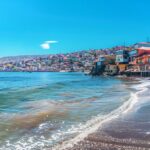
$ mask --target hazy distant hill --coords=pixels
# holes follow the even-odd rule
[[[3,64],[11,62],[13,63],[14,62],[26,61],[38,58],[40,57],[41,58],[47,57],[50,55],[23,55],[21,56],[16,56],[2,57],[0,59],[0,64]]]

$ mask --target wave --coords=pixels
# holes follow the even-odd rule
[[[79,142],[84,140],[87,136],[94,132],[105,124],[114,119],[119,117],[120,115],[124,115],[130,111],[132,111],[134,106],[138,103],[139,99],[139,95],[147,90],[147,86],[149,86],[150,85],[145,82],[144,82],[139,85],[137,85],[133,88],[137,88],[137,92],[134,93],[132,92],[129,99],[120,107],[107,115],[99,115],[86,122],[85,124],[77,124],[69,126],[69,128],[65,130],[64,129],[60,130],[60,128],[57,132],[54,128],[54,133],[48,138],[43,137],[45,136],[38,137],[31,135],[24,136],[18,141],[14,143],[13,144],[9,143],[12,148],[17,149],[24,149],[22,148],[29,149],[36,149],[37,147],[41,149],[50,149],[50,148],[53,144],[52,149],[53,150],[61,150],[73,147],[73,146]],[[30,113],[30,114],[23,115],[17,116],[13,119],[13,123],[17,125],[11,127],[11,128],[15,127],[22,128],[26,128],[27,130],[33,128],[38,128],[40,129],[36,132],[44,130],[49,126],[49,122],[46,122],[53,116],[60,119],[64,117],[68,117],[68,112],[67,105],[78,103],[79,105],[81,101],[65,101],[61,100],[57,101],[49,100],[42,100],[38,101],[28,102],[21,106],[20,108],[29,110]],[[91,101],[96,100],[94,99],[98,97],[92,97],[94,98],[90,98],[86,101]],[[63,141],[65,141],[60,144],[56,144],[58,142],[62,141],[62,136],[63,137]],[[30,111],[31,110],[36,110],[35,112]],[[49,128],[46,132],[50,132]],[[6,147],[2,147],[5,149],[7,147],[5,144]],[[56,145],[53,145],[55,142]],[[28,122],[25,121],[28,120]]]
[[[138,96],[142,93],[148,90],[147,86],[150,86],[150,83],[147,83],[147,81],[143,81],[139,86],[138,84],[135,88],[140,91],[138,91],[134,93],[131,93],[131,95],[128,101],[125,102],[122,106],[108,114],[108,115],[103,116],[99,115],[88,121],[87,122],[85,125],[80,125],[80,128],[77,128],[78,132],[80,132],[77,136],[69,140],[62,142],[62,144],[58,144],[53,147],[52,150],[62,150],[70,148],[82,141],[89,135],[94,132],[100,128],[106,123],[107,123],[112,120],[117,118],[121,115],[124,115],[129,112],[132,111],[133,107],[136,105],[139,100]]]
[[[42,123],[50,120],[54,118],[61,119],[67,118],[68,116],[68,112],[66,108],[60,105],[56,104],[52,102],[46,101],[41,101],[36,103],[34,102],[28,102],[24,105],[21,105],[20,108],[21,110],[24,109],[27,111],[23,113],[17,113],[19,112],[13,113],[1,113],[0,115],[0,119],[4,120],[2,124],[0,124],[0,129],[2,132],[3,128],[5,131],[6,129],[10,132],[14,132],[17,130],[23,129],[24,130],[30,130],[35,128],[39,126],[38,125]]]

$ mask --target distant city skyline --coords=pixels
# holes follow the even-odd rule
[[[133,44],[137,42],[142,42],[147,40],[150,35],[150,29],[149,31],[150,22],[149,18],[150,14],[149,10],[150,2],[149,0],[112,0],[73,0],[75,1],[67,0],[4,0],[0,2],[0,57],[6,56],[29,55],[40,55],[71,52],[79,50],[86,49],[109,48],[118,45],[124,45],[124,43],[128,45]]]

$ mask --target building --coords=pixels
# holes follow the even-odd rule
[[[134,44],[133,48],[134,46],[134,49],[143,48],[150,48],[150,42],[142,42]]]
[[[143,65],[148,64],[150,64],[150,54],[148,55],[144,55],[140,57],[137,57],[135,60],[137,65],[138,64],[145,64]]]
[[[101,55],[101,57],[100,55],[98,59],[94,61],[94,66],[92,70],[92,74],[95,75],[102,74],[104,71],[105,67],[106,57],[103,55]]]
[[[108,66],[107,64],[105,68],[105,72],[107,75],[111,75],[112,76],[113,75],[117,75],[118,73],[118,66],[114,64],[108,64]]]
[[[133,74],[137,76],[149,76],[150,68],[150,48],[145,48],[147,47],[143,48],[144,47],[133,50],[129,52],[131,63],[130,61],[130,66],[128,67],[127,72],[130,72],[133,76]]]
[[[127,68],[129,61],[129,51],[127,50],[120,50],[116,51],[116,64],[117,66],[119,71],[117,72],[121,73],[124,72]]]
[[[146,47],[148,48],[144,47],[146,48],[143,47],[142,48],[134,49],[129,52],[129,54],[130,64],[134,64],[132,65],[136,64],[136,58],[141,57],[145,55],[150,55],[150,48]]]
[[[129,55],[127,50],[119,50],[117,51],[116,52],[116,64],[125,64],[129,62]]]

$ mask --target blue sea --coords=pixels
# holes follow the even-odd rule
[[[113,77],[96,77],[86,76],[81,73],[43,73],[45,72],[37,73],[17,73],[13,72],[11,73],[0,73],[0,149],[5,150],[22,150],[57,149],[66,148],[75,144],[90,134],[94,132],[103,125],[104,126],[110,125],[110,122],[116,119],[124,120],[128,121],[128,125],[131,130],[130,121],[137,123],[142,122],[137,128],[132,127],[136,134],[140,129],[139,138],[141,134],[149,139],[150,131],[150,98],[148,94],[150,83],[150,79],[143,79],[125,80]],[[117,126],[114,126],[114,130],[120,130],[115,128]]]

